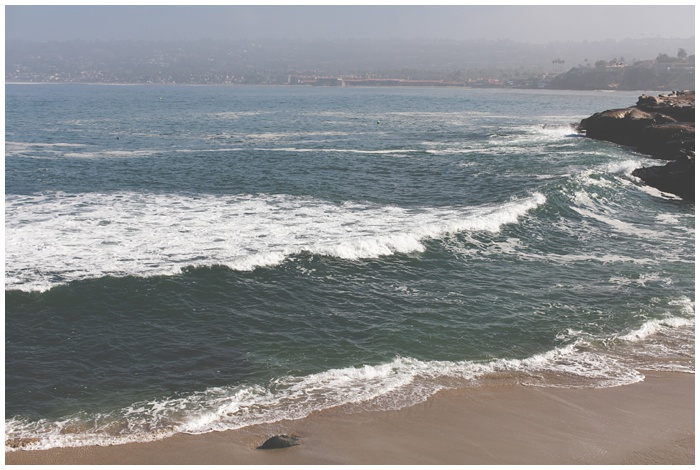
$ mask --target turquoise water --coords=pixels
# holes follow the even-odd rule
[[[154,86],[6,85],[5,202],[5,385],[6,447],[42,448],[153,440],[180,432],[198,433],[304,416],[315,410],[352,403],[361,408],[395,409],[421,401],[443,387],[475,386],[495,375],[532,386],[609,387],[640,381],[647,370],[694,371],[694,205],[641,185],[630,171],[655,162],[625,148],[576,136],[568,126],[595,112],[635,104],[638,93],[574,92],[409,88],[199,87]]]

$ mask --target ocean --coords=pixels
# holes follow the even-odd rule
[[[630,174],[636,168],[660,163],[627,148],[578,136],[569,125],[598,111],[634,105],[641,92],[562,91],[449,88],[352,88],[328,87],[5,84],[5,451],[152,441],[180,433],[202,433],[307,416],[313,411],[342,406],[348,410],[399,409],[422,401],[443,388],[472,387],[495,380],[537,387],[616,387],[644,380],[647,370],[694,372],[694,205],[645,186]]]

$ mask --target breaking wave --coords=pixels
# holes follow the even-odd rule
[[[494,206],[439,208],[407,208],[356,203],[334,204],[316,199],[282,195],[230,196],[194,196],[147,194],[123,192],[110,194],[73,194],[59,193],[25,196],[16,195],[6,196],[6,288],[41,291],[67,282],[104,276],[146,276],[179,274],[184,267],[224,265],[234,270],[246,270],[280,264],[291,255],[303,252],[352,260],[424,251],[423,241],[462,231],[497,231],[505,224],[516,223],[520,217],[547,200],[540,194]]]

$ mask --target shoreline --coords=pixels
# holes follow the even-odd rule
[[[341,408],[321,411],[299,420],[252,426],[236,430],[194,435],[179,434],[159,441],[99,447],[57,448],[38,451],[5,452],[5,464],[352,464],[695,464],[694,403],[695,375],[684,372],[645,372],[646,380],[630,385],[600,389],[552,388],[493,383],[472,387],[441,391],[424,402],[397,411],[358,411],[350,413]],[[256,450],[268,437],[278,434],[298,435],[300,445],[286,449]]]

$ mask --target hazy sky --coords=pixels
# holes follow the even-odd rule
[[[473,5],[435,6],[149,6],[33,6],[16,5],[5,7],[5,39],[61,40],[158,39],[247,39],[264,38],[287,39],[403,38],[476,39],[509,39],[520,42],[544,43],[552,41],[574,41],[654,37],[669,38],[686,38],[694,35],[695,7],[691,4],[678,6],[480,6]]]

